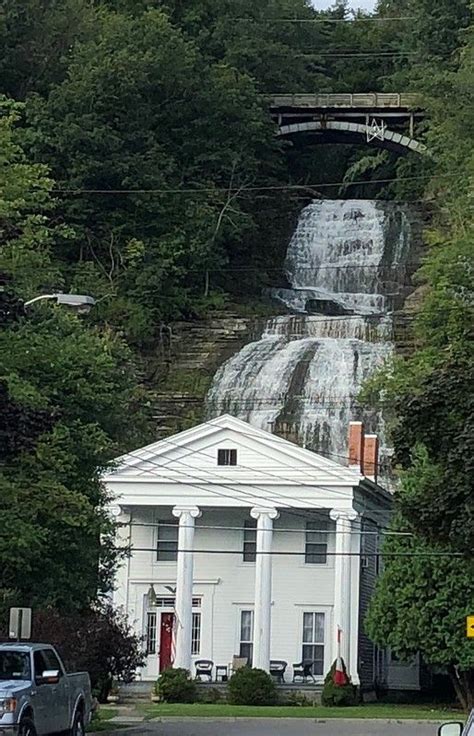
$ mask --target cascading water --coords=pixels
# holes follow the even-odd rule
[[[393,350],[391,312],[406,280],[406,264],[411,241],[411,228],[407,217],[397,205],[367,200],[316,200],[304,209],[288,248],[285,267],[290,288],[271,289],[271,296],[286,307],[290,313],[269,319],[260,339],[247,345],[217,370],[207,398],[207,415],[214,416],[228,412],[264,429],[289,430],[292,437],[305,446],[343,463],[347,458],[347,433],[350,419],[362,418],[371,431],[377,431],[383,443],[383,418],[377,414],[361,410],[356,401],[361,385],[387,358]]]

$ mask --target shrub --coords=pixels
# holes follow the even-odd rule
[[[348,680],[346,685],[336,685],[334,682],[334,675],[336,667],[336,662],[334,662],[325,679],[324,684],[321,701],[323,705],[332,707],[337,706],[353,706],[357,704],[357,696],[356,689],[352,684],[347,675],[345,664],[343,663],[344,672]]]
[[[155,684],[155,691],[162,701],[173,703],[192,703],[196,701],[197,697],[197,689],[195,681],[191,679],[188,671],[181,668],[168,668],[162,673]]]
[[[229,699],[231,703],[243,705],[274,705],[277,699],[277,693],[274,681],[269,674],[260,669],[245,667],[240,669],[230,678],[228,687],[229,693]]]

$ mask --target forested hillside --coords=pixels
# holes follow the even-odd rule
[[[397,455],[406,472],[399,523],[417,532],[420,545],[444,545],[470,555],[474,520],[468,467],[468,377],[473,365],[466,330],[472,307],[472,142],[473,86],[470,0],[380,0],[376,17],[351,13],[343,1],[319,14],[306,0],[5,0],[0,11],[1,252],[2,314],[0,521],[0,610],[12,602],[82,611],[108,588],[116,559],[99,474],[113,456],[152,437],[149,388],[140,379],[141,355],[154,346],[163,327],[177,319],[198,320],[227,303],[260,299],[262,286],[274,282],[296,214],[312,196],[373,197],[416,201],[430,218],[430,253],[420,275],[427,293],[419,320],[417,354],[393,373],[388,393],[385,377],[381,396],[390,404]],[[423,95],[429,116],[416,133],[430,148],[430,156],[398,155],[370,147],[290,145],[277,141],[266,95],[278,92],[352,92],[416,91]],[[374,637],[405,653],[420,647],[420,636],[408,644],[400,639],[406,622],[388,616],[385,600],[397,600],[385,576],[370,622]],[[24,299],[58,291],[92,294],[98,303],[89,316],[77,316],[45,303],[24,310]],[[419,575],[405,561],[393,563],[402,575]],[[458,665],[465,651],[458,645],[447,664]],[[38,569],[46,571],[47,584],[39,584]],[[453,597],[462,593],[460,577]]]

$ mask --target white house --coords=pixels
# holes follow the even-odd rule
[[[122,524],[119,535],[124,545],[132,545],[132,553],[118,573],[114,601],[125,608],[135,628],[146,639],[147,661],[140,677],[152,680],[171,663],[194,671],[194,661],[205,658],[227,669],[235,654],[248,658],[252,665],[268,670],[270,660],[284,660],[289,664],[284,679],[292,681],[292,665],[310,659],[316,681],[322,681],[336,655],[339,630],[343,657],[353,681],[371,687],[378,675],[378,651],[363,633],[361,623],[377,572],[378,536],[389,518],[392,496],[375,482],[377,445],[375,436],[364,437],[361,423],[351,422],[349,468],[230,416],[225,415],[119,458],[115,469],[104,478],[112,499],[111,511]],[[361,473],[363,462],[370,478]]]

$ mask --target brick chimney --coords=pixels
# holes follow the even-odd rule
[[[371,434],[365,435],[364,443],[363,464],[365,476],[374,482],[377,482],[379,459],[379,443],[377,435]]]
[[[349,467],[363,474],[364,450],[364,430],[363,423],[359,421],[351,421],[349,424]]]

